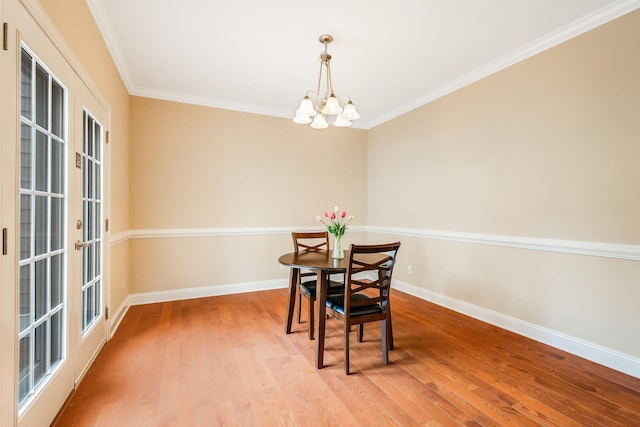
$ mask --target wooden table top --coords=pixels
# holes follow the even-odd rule
[[[333,251],[321,250],[320,251],[304,252],[297,253],[293,252],[280,256],[278,262],[283,265],[296,268],[302,268],[310,270],[325,270],[329,269],[346,271],[349,261],[349,250],[344,250],[344,258],[340,259],[335,259],[331,257]]]

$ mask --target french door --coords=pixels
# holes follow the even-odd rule
[[[104,197],[104,146],[108,116],[107,109],[79,77],[54,43],[31,15],[35,2],[28,0],[2,0],[2,20],[7,23],[7,49],[2,52],[0,72],[2,118],[0,133],[2,138],[0,204],[3,233],[3,252],[1,265],[2,285],[0,292],[0,341],[0,425],[36,426],[49,424],[84,373],[106,339],[105,303],[107,299],[105,282]]]
[[[62,369],[68,352],[66,343],[68,302],[66,293],[67,277],[66,271],[68,252],[65,242],[67,227],[66,215],[68,196],[66,155],[69,143],[67,128],[68,120],[68,90],[59,77],[23,43],[20,48],[20,62],[19,197],[18,206],[19,214],[18,303],[18,408],[24,408],[50,379]]]
[[[75,350],[75,368],[76,380],[80,379],[102,345],[106,340],[107,330],[105,307],[106,293],[104,267],[105,263],[104,238],[104,159],[106,111],[84,84],[75,86],[75,114],[78,121],[75,130],[75,150],[73,154],[73,173],[71,208],[74,239],[72,243],[74,255],[72,288],[76,305],[72,317],[72,327],[77,335]]]

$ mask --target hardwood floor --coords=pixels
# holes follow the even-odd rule
[[[351,347],[351,376],[343,374],[343,341],[341,325],[333,319],[328,320],[324,369],[314,369],[314,342],[308,340],[307,323],[294,323],[293,334],[285,335],[286,289],[130,307],[114,337],[107,343],[53,425],[57,426],[126,426],[311,425],[360,426],[385,425],[412,426],[464,425],[468,426],[513,425],[536,426],[640,426],[640,380],[393,290],[395,350],[390,352],[390,366],[382,365],[378,324],[366,325],[364,343],[357,343],[354,328]]]

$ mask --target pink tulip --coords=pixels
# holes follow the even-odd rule
[[[332,212],[330,218],[333,219],[331,220],[336,219],[336,214]]]
[[[337,213],[339,211],[339,207],[336,205],[334,208],[334,212]]]
[[[325,211],[324,214],[324,216],[328,218],[329,216],[328,212]]]
[[[341,218],[345,218],[346,216],[346,211],[342,211],[341,216],[340,214]]]

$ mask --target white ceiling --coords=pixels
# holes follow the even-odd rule
[[[318,57],[323,48],[317,37],[327,32],[335,37],[328,50],[332,57],[333,84],[336,94],[349,94],[362,117],[353,126],[368,129],[639,7],[640,0],[343,0],[327,0],[315,3],[302,0],[242,0],[226,1],[204,0],[87,0],[130,94],[282,117],[292,117],[306,91],[317,87]]]

